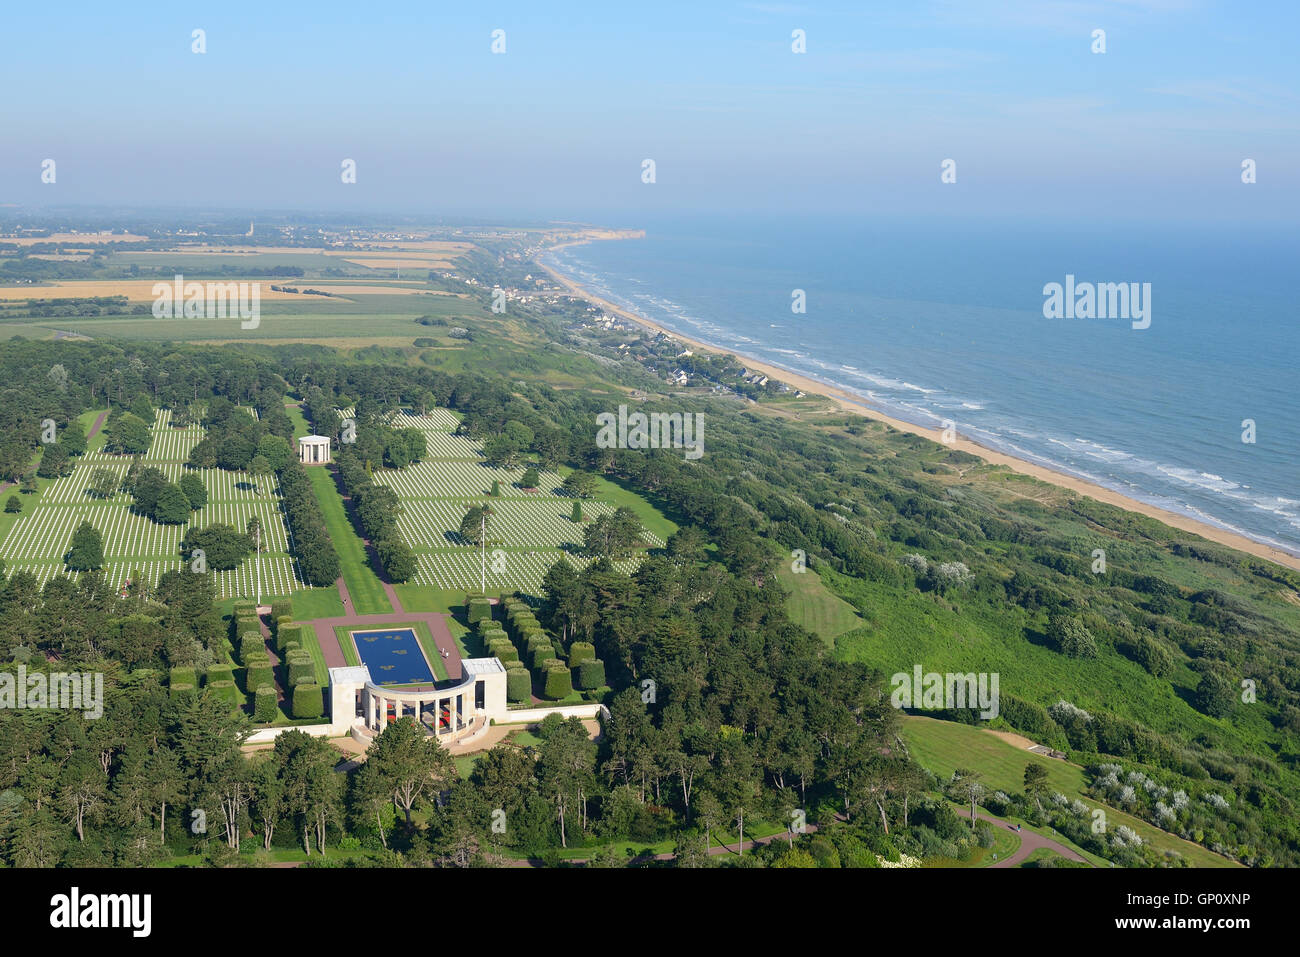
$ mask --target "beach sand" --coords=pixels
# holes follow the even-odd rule
[[[1018,473],[1024,474],[1092,499],[1153,518],[1171,527],[1198,535],[1208,540],[1299,571],[1300,558],[1258,542],[1244,536],[1138,500],[1082,479],[1046,468],[982,446],[959,435],[954,443],[942,443],[941,430],[915,425],[884,414],[859,397],[836,387],[748,356],[682,335],[591,293],[574,280],[539,262],[540,266],[558,283],[573,294],[641,326],[663,333],[700,351],[734,355],[749,368],[808,393],[826,397],[843,409],[889,425],[897,430],[923,436],[931,440],[979,457],[992,464],[1005,466]],[[583,240],[558,244],[547,251],[585,244]]]

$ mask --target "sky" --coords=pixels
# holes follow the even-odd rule
[[[0,43],[0,202],[45,207],[86,205],[306,210],[583,220],[618,225],[684,212],[902,217],[961,216],[1091,221],[1294,223],[1300,204],[1300,87],[1295,50],[1300,5],[1289,0],[1240,3],[1199,0],[935,0],[828,3],[554,3],[334,2],[74,2],[7,6]],[[1253,158],[1258,182],[1242,184],[1241,165]],[[941,183],[942,163],[955,160],[956,183]],[[45,159],[55,159],[55,183],[40,181]],[[356,183],[342,183],[342,163],[356,163]],[[792,52],[794,30],[804,30],[806,53]],[[505,53],[492,53],[494,30],[504,30]],[[1094,53],[1093,30],[1105,30],[1105,53]],[[205,33],[206,53],[193,53],[195,29]],[[646,159],[654,160],[655,183],[642,182]]]

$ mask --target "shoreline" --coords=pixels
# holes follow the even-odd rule
[[[942,443],[941,430],[909,423],[878,410],[861,397],[838,387],[750,356],[684,335],[635,313],[591,292],[579,283],[542,261],[542,257],[558,250],[592,241],[581,240],[564,242],[548,247],[534,261],[554,280],[573,295],[600,306],[609,312],[637,325],[671,337],[696,349],[714,354],[733,355],[748,367],[803,391],[827,398],[842,410],[884,423],[899,431],[922,436],[932,441],[976,456],[991,464],[1000,465],[1088,498],[1157,520],[1171,527],[1300,572],[1300,558],[1241,534],[1139,500],[1089,481],[988,448],[959,435],[954,443]]]

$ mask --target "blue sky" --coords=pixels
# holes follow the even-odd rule
[[[1300,3],[1231,4],[1196,0],[996,0],[834,3],[370,3],[146,2],[9,6],[0,40],[0,202],[44,205],[137,204],[578,218],[635,223],[639,217],[685,211],[1169,220],[1293,221],[1300,196],[1300,93],[1294,49]],[[1256,159],[1259,183],[1242,186],[1239,164]],[[940,162],[957,161],[957,184],[939,183]],[[40,183],[40,163],[55,158],[58,183]],[[357,161],[357,183],[340,183],[340,162]],[[206,30],[207,54],[190,52],[194,28]],[[791,53],[793,29],[806,30],[807,54]],[[492,30],[506,30],[506,54],[491,54]],[[640,182],[645,157],[657,162],[657,183]],[[1107,53],[1092,54],[1092,30],[1105,29]]]

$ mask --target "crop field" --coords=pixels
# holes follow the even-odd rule
[[[437,408],[426,416],[404,413],[393,416],[390,423],[399,428],[418,428],[425,434],[429,453],[423,461],[399,471],[375,471],[375,481],[393,488],[403,503],[398,520],[399,532],[420,558],[415,583],[450,590],[477,590],[483,566],[489,591],[514,590],[537,594],[546,571],[565,554],[575,568],[583,568],[591,560],[582,554],[583,526],[571,521],[572,500],[560,489],[561,475],[541,470],[538,490],[528,492],[518,486],[525,466],[506,469],[489,467],[481,457],[482,442],[451,433],[460,422],[453,412]],[[483,553],[460,538],[457,529],[470,506],[490,501],[495,513],[490,521],[487,546]],[[615,510],[612,502],[595,499],[581,502],[585,521]],[[632,573],[641,561],[634,555],[615,563],[623,572]],[[663,546],[663,538],[648,531],[641,536],[645,547]],[[500,482],[500,497],[493,499],[488,496],[494,479]],[[341,410],[344,418],[353,410]]]
[[[0,547],[7,574],[21,570],[33,574],[42,585],[65,570],[63,559],[79,522],[87,520],[102,534],[106,577],[116,587],[136,572],[152,586],[165,571],[186,567],[178,550],[186,529],[221,522],[243,529],[254,514],[262,524],[261,578],[263,595],[286,595],[302,585],[298,577],[273,480],[255,481],[251,475],[214,469],[199,470],[209,496],[206,506],[192,514],[189,526],[159,524],[130,510],[131,497],[121,492],[102,500],[89,490],[95,470],[107,469],[120,480],[126,473],[131,458],[98,451],[76,458],[74,472],[47,485],[35,509],[15,522]],[[170,426],[170,412],[162,410],[154,421],[152,446],[141,464],[156,467],[175,483],[186,471],[182,463],[204,432],[198,425],[178,430]],[[211,572],[220,597],[254,595],[255,562],[251,556],[234,570]]]

